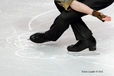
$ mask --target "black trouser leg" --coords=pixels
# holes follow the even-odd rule
[[[58,39],[62,34],[69,26],[70,23],[71,25],[77,40],[86,39],[84,38],[89,38],[92,34],[88,27],[86,25],[82,20],[81,17],[85,15],[85,14],[77,12],[73,10],[69,11],[70,12],[65,11],[63,7],[59,6],[55,1],[55,3],[57,7],[61,13],[55,20],[53,24],[50,28],[51,29],[46,32],[46,37],[47,35],[48,39],[53,40],[54,40],[54,41]]]
[[[75,22],[71,23],[71,26],[73,30],[75,36],[77,40],[82,40],[87,39],[92,36],[92,32],[91,31],[83,21],[80,17],[77,22]]]
[[[83,29],[82,28],[84,29],[81,31],[82,30],[78,30],[82,32],[78,32],[81,33],[83,33],[83,35],[81,34],[82,37],[87,38],[90,34],[91,36],[91,31],[86,27],[84,26],[86,25],[83,26],[84,23],[83,22],[81,19],[81,17],[85,15],[85,14],[77,12],[73,10],[69,11],[70,12],[65,11],[61,12],[61,13],[55,20],[53,24],[50,29],[51,30],[48,30],[45,34],[48,39],[53,40],[54,40],[54,41],[58,39],[69,26],[69,24],[78,22],[79,21],[82,23],[78,23],[83,27],[79,27],[79,29]],[[87,32],[84,32],[85,31]],[[86,33],[88,34],[85,34]]]
[[[83,19],[79,18],[78,21],[73,21],[75,22],[71,23],[71,26],[73,30],[75,36],[77,40],[81,40],[85,38],[87,38],[92,35],[92,32],[90,30],[82,20]],[[57,7],[60,12],[65,11],[63,7],[59,6],[55,1],[56,8]],[[51,27],[53,27],[52,25]],[[86,33],[85,34],[85,32],[86,32]]]
[[[91,31],[89,29],[86,25],[82,20],[83,19],[79,18],[78,21],[72,22],[71,25],[72,28],[77,40],[81,40],[82,39],[87,38],[92,35]],[[89,0],[80,0],[82,1],[78,0],[81,2],[87,5],[93,9],[98,10],[102,9],[108,6],[114,2],[114,0],[91,0],[93,1]],[[60,12],[64,11],[64,8],[60,6],[55,2],[55,3],[57,7]]]

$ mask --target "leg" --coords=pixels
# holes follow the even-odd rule
[[[73,10],[72,10],[68,12],[67,11],[63,11],[55,20],[50,29],[44,33],[43,37],[41,36],[39,37],[37,33],[37,35],[35,34],[30,37],[30,40],[37,43],[41,43],[48,41],[56,41],[63,33],[69,26],[69,24],[73,23],[71,22],[79,21],[77,20],[81,18],[80,17],[84,16],[85,14],[77,12]],[[40,39],[38,38],[44,38],[44,41],[43,41]],[[45,40],[46,38],[46,41]]]
[[[45,33],[45,34],[48,39],[49,40],[56,41],[62,34],[69,26],[69,22],[70,23],[73,29],[74,33],[78,40],[86,39],[90,37],[89,36],[93,35],[92,34],[91,32],[85,24],[81,19],[81,17],[85,15],[85,14],[77,12],[73,10],[72,10],[68,12],[65,11],[64,8],[55,3],[57,7],[61,13],[55,20],[53,24],[50,28],[51,29],[46,32]],[[37,42],[38,39],[33,37],[32,35],[32,40],[33,42]],[[38,36],[36,35],[35,35],[36,37]],[[82,29],[84,30],[81,30]],[[33,41],[34,40],[36,41]],[[42,43],[42,40],[41,41]]]
[[[61,6],[54,0],[54,2],[56,6],[60,13],[61,13],[66,10]],[[53,25],[49,28],[51,29],[54,25]]]
[[[86,15],[85,14],[77,12],[73,10],[72,10],[68,12],[64,11],[56,18],[52,26],[51,25],[50,31],[49,29],[46,33],[45,31],[46,38],[47,37],[51,40],[56,41],[63,33],[69,26],[69,24],[73,23],[74,22],[78,22],[82,16]],[[82,25],[83,28],[84,28],[85,27],[86,28],[85,29],[88,34],[86,34],[84,35],[89,35],[89,33],[91,33],[89,29],[88,31],[88,27],[87,29],[84,25],[84,27],[83,26],[83,24],[81,24],[80,23],[80,27]],[[89,36],[81,36],[86,38]]]
[[[71,23],[71,27],[73,30],[75,36],[77,40],[83,40],[88,38],[92,36],[92,32],[91,31],[83,21],[80,17],[78,20],[78,21]]]
[[[96,50],[96,41],[94,37],[93,38],[92,33],[86,25],[82,20],[80,17],[79,21],[72,23],[71,26],[73,30],[75,36],[77,40],[79,40],[76,44],[72,45],[71,45],[67,47],[68,51],[73,52],[79,52],[87,48],[89,48],[90,51],[92,51]]]
[[[78,18],[78,21],[71,23],[71,27],[72,27],[74,33],[77,40],[81,40],[84,39],[84,37],[86,37],[87,36],[87,38],[92,35],[92,33],[91,30],[86,26],[86,24],[82,21],[81,17],[80,18]],[[59,11],[62,12],[62,11],[65,11],[65,9],[63,7],[56,3],[56,1],[54,1],[55,2],[55,4]],[[51,26],[52,29],[53,25]],[[82,35],[84,35],[82,36]],[[85,36],[83,37],[83,36]],[[84,31],[83,30],[84,30]]]

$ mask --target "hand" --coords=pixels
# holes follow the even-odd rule
[[[104,18],[102,18],[102,20],[107,21],[111,21],[111,17],[107,16]]]
[[[111,21],[111,17],[110,16],[106,16],[106,14],[103,19],[102,17],[102,20],[107,21]],[[103,16],[104,15],[101,11],[101,15]]]

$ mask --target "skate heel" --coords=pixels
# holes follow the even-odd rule
[[[96,46],[91,46],[93,47],[89,47],[89,51],[95,51],[96,50]]]

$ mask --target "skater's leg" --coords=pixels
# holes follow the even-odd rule
[[[89,30],[89,28],[86,26],[86,24],[82,21],[81,17],[78,19],[78,21],[75,21],[73,23],[71,23],[71,27],[72,27],[74,33],[77,40],[81,40],[81,39],[84,39],[84,37],[86,37],[86,36],[89,37],[89,35],[92,35],[91,31]],[[59,11],[62,12],[62,11],[65,11],[65,9],[63,7],[56,3],[56,1],[55,1],[55,4]],[[53,25],[51,26],[50,30],[53,27]],[[81,30],[84,29],[84,32]],[[86,33],[84,34],[84,33]],[[83,36],[82,35],[83,34]],[[80,32],[81,31],[81,32]],[[85,35],[85,36],[84,35]],[[84,36],[84,37],[83,37]]]
[[[55,19],[55,20],[50,29],[43,34],[43,37],[42,36],[41,34],[39,38],[39,35],[40,34],[33,34],[30,38],[30,40],[37,43],[41,43],[42,40],[42,43],[48,41],[56,41],[64,32],[69,26],[69,24],[73,23],[71,22],[79,21],[77,20],[81,18],[80,17],[84,16],[85,14],[77,12],[73,10],[68,11],[70,12],[64,11]],[[41,38],[44,38],[42,39],[44,40],[40,39]]]
[[[71,23],[71,27],[73,30],[75,36],[77,40],[83,40],[88,38],[92,36],[92,32],[91,31],[83,21],[80,17],[78,20],[78,21]]]
[[[96,41],[92,34],[91,30],[89,30],[89,29],[86,25],[81,18],[76,22],[72,23],[71,26],[73,30],[75,36],[77,40],[79,40],[76,44],[72,45],[71,45],[67,47],[68,51],[77,52],[79,52],[87,48],[89,48],[90,51],[92,51],[96,50]]]
[[[54,0],[54,2],[56,6],[60,13],[61,13],[66,10],[61,6]],[[53,26],[55,25],[51,25],[50,30]]]
[[[77,12],[73,10],[72,10],[68,12],[64,11],[57,17],[52,25],[54,27],[49,28],[51,29],[49,30],[44,34],[50,39],[56,41],[63,33],[69,26],[69,24],[74,23],[72,22],[77,22],[81,17],[85,15],[85,14]]]

